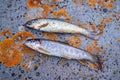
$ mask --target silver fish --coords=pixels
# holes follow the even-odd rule
[[[95,64],[99,70],[100,68],[101,70],[101,63],[99,59],[101,59],[97,56],[91,55],[91,54],[84,50],[76,48],[64,43],[60,42],[58,42],[50,40],[40,38],[38,39],[27,39],[24,43],[25,45],[32,49],[44,54],[53,56],[62,57],[68,59],[73,59],[80,60],[84,61],[82,60],[87,61],[89,61],[93,63],[95,63]]]
[[[61,33],[70,33],[74,34],[76,33],[79,34],[77,33],[82,34],[90,38],[94,39],[98,39],[99,37],[98,38],[99,31],[89,31],[76,25],[62,21],[63,20],[51,19],[53,18],[48,18],[46,19],[34,19],[29,21],[24,24],[24,26],[32,28],[38,30],[46,32],[50,32]]]

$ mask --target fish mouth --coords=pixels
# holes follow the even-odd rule
[[[23,26],[27,27],[31,26],[26,23],[24,24],[23,25]]]

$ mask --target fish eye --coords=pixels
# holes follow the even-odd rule
[[[31,22],[29,21],[26,23],[29,25],[31,25]]]

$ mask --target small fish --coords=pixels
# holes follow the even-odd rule
[[[26,46],[32,49],[44,54],[53,56],[62,57],[68,59],[75,59],[79,61],[81,60],[82,61],[89,61],[93,63],[95,63],[95,65],[98,69],[102,69],[101,62],[100,63],[100,58],[97,56],[92,55],[86,51],[81,49],[76,48],[62,42],[58,42],[50,40],[39,38],[40,39],[35,38],[37,39],[27,39],[24,43]]]
[[[89,31],[76,25],[62,21],[63,20],[51,19],[53,18],[48,18],[46,19],[34,19],[29,21],[24,24],[24,26],[32,28],[38,30],[46,32],[50,32],[61,33],[69,33],[76,34],[74,33],[78,34],[82,34],[90,38],[94,39],[98,39],[99,37],[98,38],[99,31]]]

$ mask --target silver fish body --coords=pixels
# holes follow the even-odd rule
[[[41,53],[53,56],[61,57],[69,59],[86,60],[94,63],[98,63],[99,62],[99,58],[90,54],[86,51],[79,49],[63,43],[49,40],[43,39],[27,39],[24,44],[29,47],[32,48],[32,49],[37,51]]]
[[[74,34],[75,33],[79,33],[84,35],[90,38],[94,39],[98,39],[98,38],[97,34],[99,33],[94,31],[92,32],[80,27],[70,23],[65,22],[61,20],[53,19],[48,19],[50,18],[46,19],[34,19],[29,21],[24,24],[24,26],[25,26],[35,29],[46,32],[50,32],[61,33],[70,33]]]

